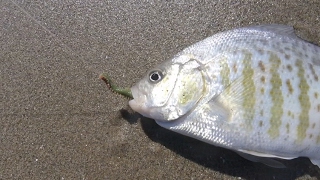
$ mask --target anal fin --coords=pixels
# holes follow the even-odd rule
[[[286,168],[286,166],[280,162],[276,160],[269,158],[265,157],[261,157],[255,156],[248,154],[237,151],[238,154],[242,157],[246,159],[254,162],[258,162],[274,168]]]

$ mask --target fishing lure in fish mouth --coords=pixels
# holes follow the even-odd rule
[[[126,88],[120,88],[115,85],[111,80],[109,76],[104,73],[103,73],[101,74],[100,74],[99,78],[103,80],[111,91],[114,93],[116,93],[122,95],[127,98],[132,99],[133,99],[133,97],[130,89]]]
[[[312,163],[320,167],[320,47],[305,41],[295,35],[293,27],[273,24],[240,28],[219,33],[205,39],[188,47],[170,59],[152,69],[138,82],[129,90],[116,87],[106,75],[100,75],[112,91],[130,98],[129,105],[133,110],[144,116],[155,120],[157,124],[165,128],[210,144],[233,150],[246,159],[256,162],[260,162],[272,167],[283,168],[283,164],[271,158],[291,159],[299,157],[308,157]]]

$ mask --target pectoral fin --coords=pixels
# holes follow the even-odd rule
[[[251,109],[254,104],[255,98],[254,94],[255,95],[257,88],[257,87],[261,87],[266,88],[267,84],[263,84],[265,83],[267,74],[263,71],[269,70],[268,71],[272,68],[271,64],[263,64],[265,65],[260,65],[264,68],[262,71],[260,67],[259,67],[252,69],[246,70],[249,71],[245,74],[240,76],[229,84],[224,90],[216,99],[224,104],[227,104],[233,108],[236,108],[243,109],[244,111],[248,110],[245,108]],[[246,105],[248,106],[243,106]]]

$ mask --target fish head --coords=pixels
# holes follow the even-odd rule
[[[193,110],[203,95],[204,87],[204,77],[201,70],[201,64],[191,55],[180,55],[169,61],[167,61],[151,70],[137,83],[131,88],[133,99],[129,101],[130,107],[135,111],[146,117],[161,121],[170,121],[175,120]]]

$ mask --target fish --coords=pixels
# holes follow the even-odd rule
[[[173,57],[150,70],[141,80],[131,87],[129,105],[133,110],[146,117],[154,119],[156,123],[162,127],[189,137],[217,146],[235,151],[241,156],[252,161],[259,162],[272,167],[283,168],[283,164],[275,159],[293,159],[299,157],[307,157],[315,165],[320,167],[320,47],[298,37],[294,32],[293,27],[279,24],[271,24],[269,25],[259,25],[239,28],[218,33],[186,48]],[[107,84],[106,75],[101,75]]]

